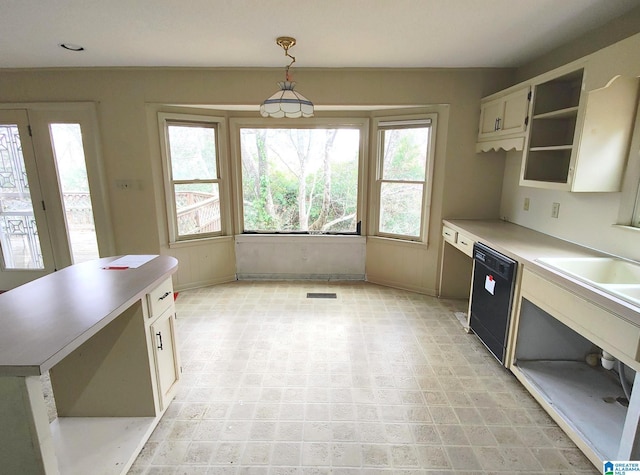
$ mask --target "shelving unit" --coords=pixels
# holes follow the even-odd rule
[[[586,192],[615,192],[620,190],[622,176],[627,157],[630,137],[638,94],[638,79],[633,77],[616,77],[604,88],[589,92],[584,91],[585,78],[588,71],[588,64],[585,67],[564,73],[534,85],[531,122],[524,148],[520,182],[522,186]]]
[[[579,109],[580,93],[583,76],[583,70],[579,70],[539,85],[534,90],[534,96],[533,111],[528,143],[528,152],[524,161],[522,180],[527,181],[545,182],[567,184],[569,179],[576,125]]]

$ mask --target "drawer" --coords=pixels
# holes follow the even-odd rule
[[[457,232],[451,228],[448,227],[443,225],[442,232],[442,234],[445,240],[455,245],[457,237]]]
[[[473,258],[473,252],[474,240],[463,234],[458,233],[456,247],[469,256]]]
[[[174,303],[173,292],[172,279],[168,278],[152,291],[147,296],[149,308],[149,318],[160,316],[164,311],[170,307]]]

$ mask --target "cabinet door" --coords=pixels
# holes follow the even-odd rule
[[[493,100],[482,103],[481,104],[480,125],[478,138],[480,139],[495,136],[498,130],[498,124],[502,117],[504,109],[504,102],[503,98]]]
[[[168,310],[151,325],[151,332],[158,385],[158,391],[160,396],[161,410],[165,409],[173,396],[173,392],[180,377],[177,349],[175,339],[175,330],[174,326],[175,316],[173,308]]]
[[[503,98],[504,102],[503,115],[498,127],[500,134],[504,134],[521,133],[525,132],[528,122],[527,118],[529,109],[530,97],[530,89],[528,87],[508,95]]]

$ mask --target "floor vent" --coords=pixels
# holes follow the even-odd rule
[[[307,298],[328,299],[335,299],[337,298],[337,294],[335,293],[307,293]]]

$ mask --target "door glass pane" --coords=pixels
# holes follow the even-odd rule
[[[423,184],[395,183],[382,182],[381,187],[380,214],[380,232],[384,233],[416,237],[420,237],[423,193]]]
[[[219,188],[218,183],[196,183],[192,184],[175,184],[175,204],[177,216],[178,234],[180,237],[197,234],[217,232],[221,231]]]
[[[4,124],[0,126],[0,244],[5,269],[44,269],[42,254],[27,177],[19,132],[17,125]]]
[[[99,253],[89,186],[80,124],[50,124],[50,130],[63,205],[72,260],[75,264],[99,258]]]

